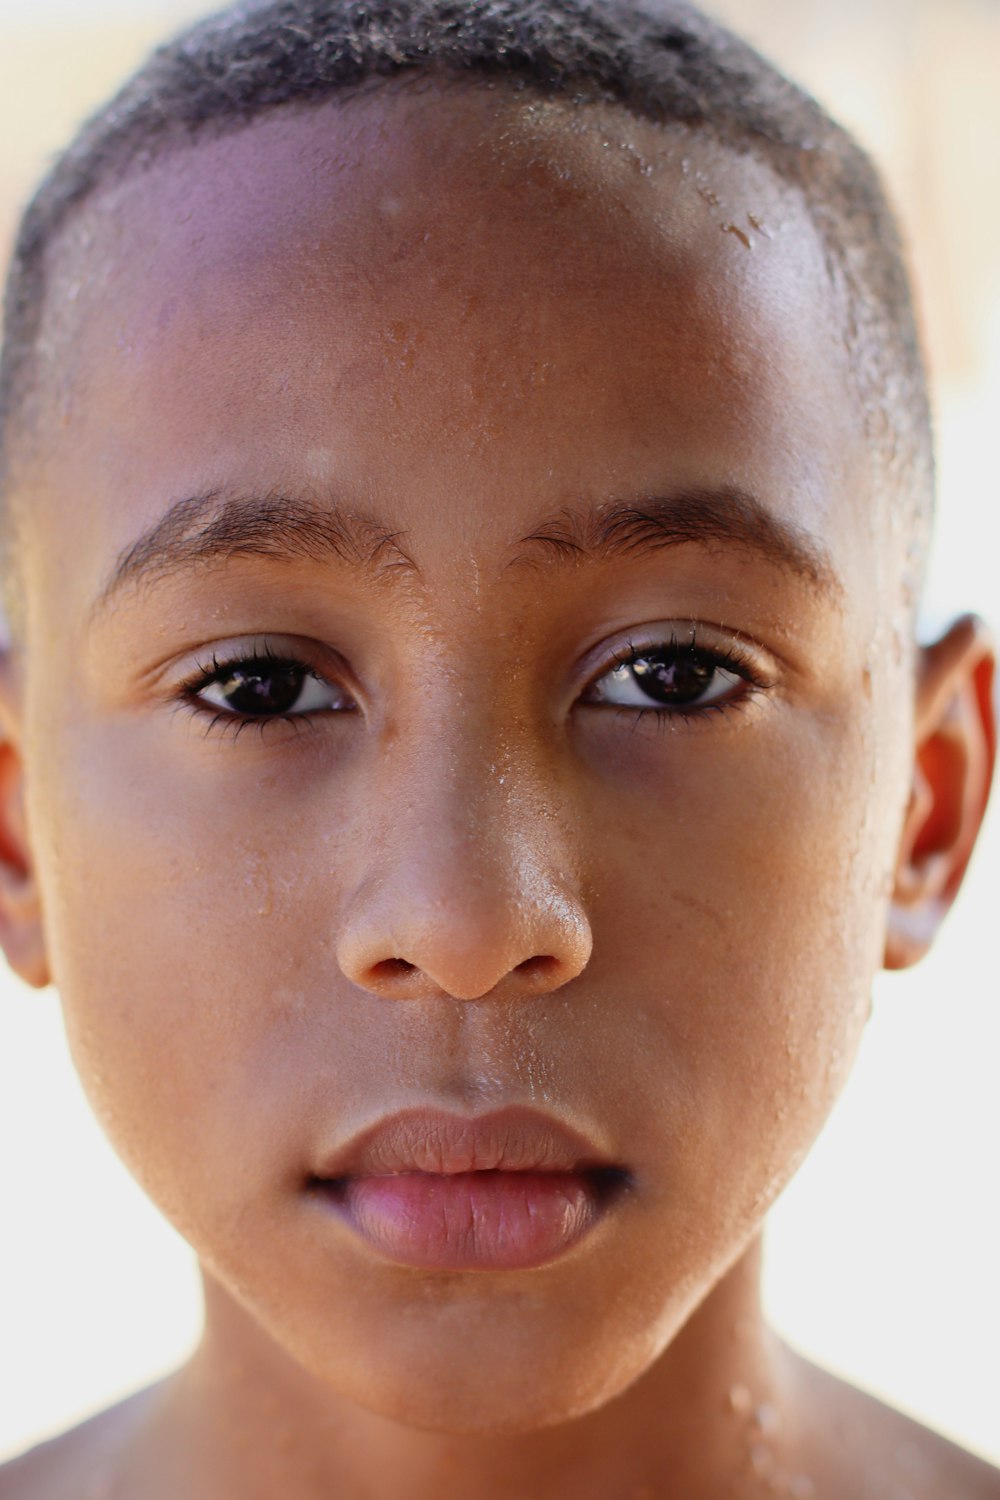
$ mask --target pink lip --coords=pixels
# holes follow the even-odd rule
[[[373,1248],[399,1264],[443,1270],[508,1270],[535,1267],[571,1249],[593,1228],[611,1205],[626,1177],[590,1139],[547,1114],[522,1108],[510,1108],[470,1118],[439,1110],[413,1109],[391,1115],[352,1139],[323,1163],[310,1182],[342,1220]]]

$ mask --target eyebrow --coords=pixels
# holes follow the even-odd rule
[[[240,557],[260,557],[286,563],[299,559],[324,560],[335,558],[375,577],[396,569],[416,573],[416,566],[402,544],[403,533],[359,512],[281,495],[225,497],[220,491],[213,491],[176,501],[159,521],[120,553],[92,608],[96,614],[127,587],[151,584],[198,566]]]
[[[843,594],[843,586],[827,549],[815,536],[791,522],[777,517],[754,496],[738,488],[726,488],[717,490],[694,489],[667,496],[653,496],[577,509],[567,506],[524,537],[510,559],[509,566],[542,566],[553,563],[572,564],[586,559],[609,560],[637,556],[690,543],[719,548],[730,547],[753,553],[772,565],[804,580],[817,592],[834,600]]]
[[[406,533],[358,511],[279,495],[226,497],[217,490],[178,501],[118,557],[92,608],[96,614],[126,587],[151,584],[193,567],[242,556],[267,558],[282,562],[336,559],[376,578],[395,571],[416,577],[420,572],[404,544]],[[641,556],[688,543],[743,549],[804,580],[819,592],[833,598],[844,592],[827,551],[813,535],[772,513],[754,496],[736,487],[612,501],[585,507],[564,506],[511,546],[506,566],[545,568]]]

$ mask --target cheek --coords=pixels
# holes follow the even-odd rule
[[[616,895],[604,908],[594,955],[603,972],[628,974],[635,1118],[662,1118],[667,1095],[670,1134],[686,1143],[681,1153],[689,1196],[704,1226],[718,1213],[756,1221],[802,1159],[842,1088],[868,1016],[871,981],[881,962],[887,890],[902,797],[900,768],[879,768],[874,720],[862,721],[853,704],[850,713],[763,720],[755,732],[697,733],[673,746],[658,732],[634,734],[613,821],[595,826],[593,846],[600,861],[599,887]],[[712,1191],[712,1182],[727,1184],[724,1196]]]
[[[146,750],[143,742],[82,732],[75,735],[71,777],[64,773],[69,758],[41,754],[33,790],[32,827],[40,858],[48,942],[73,1054],[93,1107],[130,1169],[185,1233],[199,1202],[211,1204],[221,1223],[253,1175],[259,1182],[286,1171],[303,1092],[316,1069],[303,1028],[307,994],[330,999],[330,986],[317,982],[317,970],[330,963],[333,911],[324,930],[315,903],[303,900],[303,870],[321,861],[304,819],[267,789],[198,762],[186,771]],[[326,1024],[323,1005],[312,1019],[315,1052]],[[329,1048],[325,1056],[351,1067],[349,1050]],[[225,1183],[217,1174],[220,1161],[227,1164]]]
[[[366,1057],[375,1068],[409,1026],[394,1008],[360,1000],[335,966],[336,917],[364,821],[364,789],[337,787],[296,798],[279,777],[223,774],[228,747],[217,747],[210,775],[201,761],[181,772],[140,742],[122,747],[77,733],[70,781],[63,774],[67,759],[42,756],[32,823],[40,845],[52,957],[74,1049],[95,1106],[113,1131],[123,1119],[158,1120],[152,1147],[169,1141],[171,1158],[207,1127],[280,1139],[287,1101],[307,1097],[313,1077],[352,1093]],[[802,715],[799,733],[678,732],[673,743],[655,731],[623,736],[613,746],[620,769],[581,793],[570,832],[587,867],[596,950],[570,1011],[592,994],[615,996],[581,1031],[552,1016],[530,1028],[537,1072],[587,1073],[589,1054],[608,1045],[640,1077],[675,1076],[675,1108],[720,1134],[734,1107],[763,1116],[776,1098],[801,1100],[790,1116],[821,1119],[839,1088],[865,1015],[870,979],[879,957],[887,833],[869,748],[871,737],[852,721],[818,726]]]

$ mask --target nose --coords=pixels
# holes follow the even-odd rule
[[[459,772],[445,755],[424,774],[394,778],[396,795],[383,778],[378,833],[367,842],[371,853],[346,904],[337,943],[337,957],[343,973],[358,986],[383,997],[399,1000],[446,996],[461,1000],[523,998],[554,992],[582,972],[592,952],[592,934],[577,881],[568,872],[567,849],[550,809],[539,809],[538,794],[521,798],[508,775],[502,788],[488,763]]]

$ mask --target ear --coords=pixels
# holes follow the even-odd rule
[[[940,640],[920,651],[917,685],[913,782],[903,828],[889,919],[884,962],[887,969],[902,969],[915,963],[926,953],[960,886],[983,819],[996,757],[997,719],[993,693],[995,658],[988,632],[981,621],[969,615],[958,620]]]
[[[42,988],[50,982],[38,885],[35,876],[26,823],[24,765],[20,745],[19,697],[16,666],[13,651],[3,648],[0,652],[0,943],[13,970],[30,985]]]

